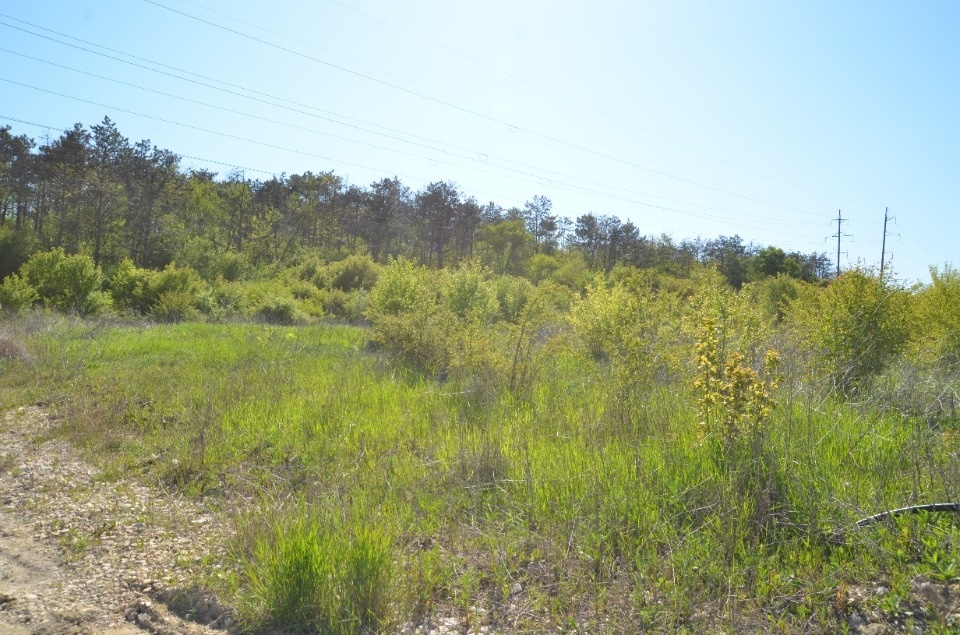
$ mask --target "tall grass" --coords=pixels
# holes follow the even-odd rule
[[[954,499],[960,442],[945,428],[889,410],[860,408],[805,388],[784,392],[760,434],[723,464],[703,438],[690,376],[646,383],[629,394],[603,374],[603,360],[585,374],[582,355],[560,346],[541,362],[540,378],[521,396],[499,391],[478,404],[468,390],[384,361],[365,347],[367,332],[353,327],[182,324],[142,327],[27,318],[2,324],[2,333],[23,342],[32,359],[0,358],[0,402],[47,401],[63,415],[61,432],[119,470],[132,470],[229,510],[246,500],[232,562],[233,582],[220,589],[254,627],[339,633],[397,629],[401,624],[453,615],[466,629],[487,623],[496,629],[667,630],[842,630],[851,609],[837,595],[856,585],[920,575],[954,581],[960,574],[955,521],[913,518],[841,535],[859,517],[904,504]],[[882,596],[869,600],[866,609],[897,615],[926,610]]]
[[[275,628],[290,632],[302,631],[342,634],[376,632],[382,627],[387,616],[392,563],[389,539],[376,529],[360,529],[353,535],[345,535],[310,514],[309,510],[301,507],[297,512],[271,520],[264,533],[254,538],[251,552],[242,554],[244,591],[241,597],[241,615],[252,628]]]

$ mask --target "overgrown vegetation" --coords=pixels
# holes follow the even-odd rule
[[[824,257],[745,246],[739,237],[676,244],[668,237],[642,237],[632,224],[588,213],[570,222],[552,215],[550,200],[535,195],[521,210],[479,205],[450,183],[434,183],[413,194],[395,179],[358,189],[329,173],[296,175],[264,182],[179,171],[177,156],[144,143],[130,147],[108,120],[88,133],[80,125],[34,154],[32,141],[0,132],[0,407],[41,403],[60,414],[59,433],[95,455],[109,473],[129,472],[204,501],[238,529],[220,576],[191,582],[210,586],[252,631],[364,633],[451,619],[464,631],[665,632],[742,631],[843,632],[870,621],[936,632],[956,630],[956,583],[960,582],[960,522],[951,516],[913,515],[853,530],[857,518],[904,505],[955,500],[960,479],[957,391],[960,384],[960,273],[949,267],[932,271],[932,283],[911,288],[868,269],[854,269],[827,281]],[[85,180],[90,167],[101,167],[96,183]]]
[[[34,310],[4,318],[0,402],[6,407],[41,401],[62,414],[61,433],[97,454],[112,470],[133,471],[232,512],[238,531],[224,577],[207,580],[249,628],[351,633],[391,630],[439,617],[455,618],[463,629],[661,631],[738,630],[841,631],[859,619],[950,632],[952,609],[917,590],[960,580],[959,523],[950,516],[911,516],[852,531],[854,520],[885,509],[953,499],[960,481],[955,396],[959,380],[949,325],[960,279],[951,269],[935,272],[931,286],[908,290],[867,270],[850,271],[827,285],[772,282],[745,285],[739,293],[708,269],[685,279],[625,267],[586,279],[583,288],[501,275],[475,263],[438,271],[401,259],[383,266],[359,256],[336,264],[318,260],[274,272],[274,281],[205,281],[185,267],[148,271],[127,263],[104,276],[93,292],[128,321],[57,316],[50,298],[64,297],[54,281],[35,288]],[[330,314],[314,303],[332,290],[362,298],[364,327],[318,323]],[[18,280],[42,279],[65,255],[30,262]],[[185,308],[174,321],[156,315],[160,304]],[[175,323],[157,326],[136,322],[144,316]],[[252,318],[253,322],[209,324],[227,317]]]

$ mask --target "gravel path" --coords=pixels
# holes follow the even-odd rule
[[[203,592],[183,586],[203,567],[216,569],[223,560],[223,534],[212,516],[193,503],[125,479],[106,479],[63,440],[46,440],[50,419],[40,408],[28,407],[5,413],[0,424],[0,633],[143,635],[144,631],[158,635],[220,633],[210,626],[229,629],[233,624],[228,612]]]

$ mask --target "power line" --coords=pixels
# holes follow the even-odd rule
[[[838,210],[838,216],[835,222],[837,223],[837,232],[833,237],[837,238],[837,255],[836,276],[839,277],[841,270],[840,266],[841,246],[841,237],[848,237],[851,235],[842,233],[842,224],[846,219],[842,219],[842,210]]]
[[[237,110],[186,97],[74,68],[0,47],[1,51],[74,72],[160,95],[259,120],[330,137],[374,148],[403,154],[431,161],[435,159],[421,155],[370,143],[351,138]],[[725,213],[737,214],[729,210],[672,199],[613,185],[601,183],[551,170],[542,171],[609,189],[619,190],[633,194]],[[444,153],[461,159],[489,164],[470,156],[415,142],[399,137],[300,111],[294,111],[310,116],[314,116],[322,120],[431,150]],[[534,178],[544,178],[539,175],[501,165],[490,164],[499,169]],[[561,182],[560,185],[575,188],[579,191],[600,196],[610,196],[606,192],[583,188],[582,186]],[[765,223],[779,223],[779,221],[770,221],[765,217],[739,213],[740,218],[752,218]],[[447,163],[456,167],[461,167],[499,176],[506,176],[471,166]],[[711,220],[724,220],[716,217],[683,210],[682,213]],[[814,225],[812,222],[793,221],[797,225]],[[518,162],[506,161],[513,164],[527,165]],[[542,169],[530,165],[531,169]],[[255,101],[267,103],[257,98]]]
[[[889,219],[889,208],[885,208],[884,219],[882,244],[881,251],[880,268],[879,277],[882,284],[885,264],[886,241],[887,233],[887,223]]]
[[[331,3],[385,25],[404,34],[514,80],[532,87],[607,119],[665,141],[687,150],[725,164],[791,187],[821,196],[834,199],[838,197],[780,179],[700,149],[618,116],[609,113],[524,77],[517,75],[402,27],[382,18],[373,15],[339,0],[329,0]],[[182,0],[188,4],[200,7],[232,19],[236,19],[226,14],[212,10],[189,0]]]
[[[311,110],[340,118],[359,122],[372,127],[423,140],[436,145],[454,148],[470,153],[476,151],[470,149],[389,128],[354,118],[293,101],[274,97],[262,92],[175,67],[106,47],[41,27],[15,18],[10,18],[37,28],[65,37],[152,64],[211,81],[244,91],[267,96]],[[197,80],[184,77],[122,59],[47,36],[35,33],[0,21],[1,25],[93,54],[166,76],[178,79],[267,105],[285,109],[290,111],[386,137],[393,138],[389,135],[332,119],[319,115],[254,97],[218,86],[214,86]],[[690,205],[724,213],[735,213],[726,209],[708,206],[660,196],[612,185],[600,183],[579,177],[500,157],[492,156],[495,160],[533,169],[538,169],[545,172],[605,187],[669,202]],[[17,52],[6,50],[11,53],[78,72],[88,74],[88,73],[29,56]],[[692,184],[722,192],[727,191],[692,181],[687,181]],[[780,205],[786,209],[813,215],[816,213]],[[732,195],[751,200],[755,199],[731,193]],[[118,81],[98,75],[90,74],[111,81]],[[476,153],[480,156],[491,158],[484,153]],[[405,139],[398,139],[407,143],[412,143]],[[472,157],[465,157],[469,160],[478,160]],[[765,217],[752,216],[754,218],[765,219]],[[430,149],[441,151],[440,149],[431,147]]]
[[[263,95],[275,100],[288,103],[343,119],[360,122],[366,125],[390,131],[402,135],[423,140],[433,144],[459,149],[469,153],[473,150],[389,128],[337,113],[327,111],[250,88],[241,86],[168,65],[97,44],[55,31],[0,13],[0,16],[67,38],[106,50],[164,68],[168,68],[184,74],[200,77],[212,82],[255,94]],[[212,86],[196,80],[180,76],[109,55],[37,33],[6,23],[0,22],[2,25],[45,39],[119,62],[206,87],[240,97],[314,117],[340,125],[345,125],[373,134],[378,134],[389,138],[393,137],[357,126],[351,126],[343,122],[285,106],[269,101],[223,88],[219,86]],[[538,170],[552,174],[557,174],[566,178],[596,185],[601,187],[620,191],[673,203],[692,206],[702,209],[725,213],[736,214],[743,218],[757,218],[766,223],[766,217],[761,217],[748,215],[726,209],[664,197],[619,186],[601,183],[580,177],[504,158],[492,157],[502,162]],[[681,180],[697,186],[764,203],[766,202],[752,197],[740,195],[729,191],[681,178]],[[484,153],[477,153],[480,158],[470,157],[463,157],[468,160],[482,162],[489,157]],[[772,203],[766,203],[812,215],[817,213]],[[648,204],[621,197],[611,197],[637,204],[644,205]],[[438,148],[427,147],[433,150],[455,155]],[[541,184],[552,185],[552,181],[548,179]],[[713,220],[724,220],[708,216],[701,216]],[[412,143],[406,139],[397,139],[405,143]],[[571,186],[579,189],[575,191],[584,191],[580,186]],[[651,169],[644,166],[635,166],[641,169]],[[117,81],[101,76],[97,76],[110,81]],[[793,221],[794,224],[806,224],[799,221]],[[669,178],[679,178],[672,175],[666,174]],[[52,63],[34,58],[30,58],[47,63]],[[496,166],[502,169],[510,169],[503,166]],[[683,211],[683,213],[694,214],[693,212]],[[70,69],[79,72],[86,72],[75,69]],[[673,209],[663,206],[658,206],[667,209]],[[15,52],[8,51],[15,54],[23,55]],[[604,192],[598,195],[606,195]],[[777,232],[783,234],[787,232]]]
[[[470,115],[499,125],[503,125],[555,143],[668,178],[757,203],[793,211],[816,215],[811,211],[792,207],[741,194],[688,179],[629,161],[618,157],[527,128],[520,127],[492,116],[399,85],[302,52],[243,32],[165,5],[154,0],[144,0],[144,2],[226,32],[290,54],[393,89]]]
[[[330,161],[377,172],[381,170],[366,165],[343,161],[326,156],[274,144],[205,128],[109,105],[45,89],[0,77],[1,81],[69,99],[165,123],[244,142]],[[680,213],[690,213],[683,210],[654,205],[613,196],[606,194],[606,198],[612,198],[636,205],[645,206]],[[400,177],[426,183],[430,180],[402,174],[395,174]],[[767,230],[771,233],[787,235],[796,238],[806,237],[789,232],[780,232],[772,230]],[[243,167],[220,162],[212,161],[233,167]],[[707,220],[727,220],[725,219],[712,219],[708,217]]]
[[[265,170],[228,162],[179,153],[175,156],[184,159],[190,159],[216,165],[220,165],[246,171],[276,175],[275,171]],[[1,119],[38,127],[47,130],[66,130],[59,126],[48,125],[0,114]],[[674,227],[629,221],[638,227],[646,227],[662,232],[670,231],[680,234],[686,233],[686,231]],[[472,199],[474,195],[482,195],[494,197],[504,200],[511,198],[502,194],[482,191],[475,191],[468,197]],[[430,179],[400,174],[403,178],[426,183],[430,182]],[[571,220],[579,213],[575,211],[560,207],[553,207],[554,211],[572,213]]]
[[[669,142],[690,151],[773,181],[820,196],[837,199],[838,197],[780,179],[694,147],[620,117],[613,115],[528,79],[502,69],[411,31],[337,0],[328,0],[334,4],[378,22],[407,35],[517,81],[523,83],[615,122]],[[396,77],[425,86],[422,82],[407,78],[289,36],[190,0],[181,0],[182,2],[247,26],[350,61]],[[195,16],[146,0],[149,2],[173,12],[210,24]],[[435,87],[426,86],[431,89],[451,94]],[[454,95],[460,99],[465,98]]]

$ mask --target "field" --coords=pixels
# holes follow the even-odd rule
[[[592,357],[564,339],[563,328],[546,316],[524,333],[523,319],[499,331],[512,373],[471,356],[486,345],[461,339],[453,356],[469,360],[430,373],[430,359],[399,355],[380,329],[327,323],[279,326],[260,323],[152,324],[132,320],[71,318],[38,311],[0,321],[0,405],[4,410],[36,402],[57,416],[60,434],[103,465],[105,475],[131,475],[200,500],[235,528],[225,575],[189,581],[210,587],[250,630],[277,628],[331,632],[394,631],[441,617],[454,619],[460,632],[851,632],[872,624],[952,633],[960,567],[960,525],[953,514],[908,513],[858,528],[857,519],[910,504],[956,501],[960,442],[948,403],[944,416],[919,416],[905,406],[902,393],[932,390],[903,367],[878,375],[856,393],[826,390],[803,371],[803,353],[787,349],[758,371],[710,341],[715,328],[675,338],[676,359],[641,367],[622,364],[615,351]]]

